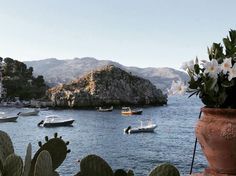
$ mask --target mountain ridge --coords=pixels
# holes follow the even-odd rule
[[[54,86],[60,83],[66,83],[74,79],[76,79],[88,73],[92,70],[108,65],[113,65],[133,74],[142,77],[151,81],[156,87],[161,89],[165,91],[171,84],[172,80],[180,80],[187,81],[188,77],[186,73],[180,71],[172,68],[164,67],[157,68],[155,67],[151,67],[141,68],[133,66],[125,66],[117,62],[110,60],[99,60],[95,58],[91,57],[85,57],[81,58],[77,58],[65,60],[61,60],[54,58],[50,58],[41,60],[31,61],[25,61],[24,63],[28,66],[33,66],[35,75],[43,75],[46,81],[50,86]]]

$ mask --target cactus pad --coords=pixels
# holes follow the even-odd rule
[[[128,176],[134,176],[134,174],[133,170],[128,170],[127,175]]]
[[[14,150],[12,142],[8,134],[7,133],[0,130],[0,159],[2,162],[3,163],[10,154],[14,153]]]
[[[61,138],[54,138],[58,136],[56,134],[55,137],[51,139],[48,139],[48,137],[45,137],[46,143],[42,144],[39,149],[35,154],[32,160],[31,165],[30,174],[31,176],[34,172],[34,169],[37,158],[42,151],[44,150],[48,151],[51,157],[52,161],[52,166],[53,170],[57,169],[62,163],[65,159],[67,154],[69,151],[67,148],[67,142],[66,142]]]
[[[28,176],[30,171],[31,163],[32,149],[31,143],[28,144],[26,155],[25,158],[24,166],[23,175],[21,176]]]
[[[123,169],[119,169],[115,171],[114,176],[127,176],[127,174]]]
[[[111,168],[106,161],[99,157],[100,156],[92,155],[88,155],[88,156],[82,159],[80,163],[80,167],[81,173],[83,176],[113,176],[113,172]]]
[[[3,175],[6,176],[21,176],[23,168],[23,162],[21,158],[13,153],[14,154],[10,154],[7,158],[4,164],[4,170]]]
[[[53,176],[52,161],[51,157],[49,152],[45,150],[41,151],[37,158],[35,165],[34,176]]]
[[[162,164],[158,166],[154,169],[153,169],[149,175],[150,176],[180,176],[180,174],[177,168],[174,166],[168,163],[163,163],[165,164]]]

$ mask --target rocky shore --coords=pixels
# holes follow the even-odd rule
[[[121,69],[112,65],[109,65],[90,72],[79,79],[73,81],[67,84],[62,84],[52,88],[47,91],[47,95],[56,107],[71,107],[75,108],[80,107],[92,107],[110,105],[118,106],[127,105],[163,105],[167,103],[167,96],[163,94],[161,90],[156,88],[149,80],[144,79],[137,76],[133,76],[132,73],[128,73]]]

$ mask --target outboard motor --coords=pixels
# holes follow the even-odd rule
[[[131,128],[131,126],[128,126],[126,130],[125,129],[125,133],[127,133],[128,135],[128,133]]]
[[[37,126],[41,126],[44,122],[44,120],[43,120],[37,124],[39,125]]]

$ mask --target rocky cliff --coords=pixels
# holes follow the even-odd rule
[[[67,84],[62,84],[52,88],[48,90],[48,94],[49,98],[53,101],[56,106],[63,107],[91,107],[109,105],[162,105],[167,103],[167,97],[163,94],[161,90],[156,88],[149,80],[144,79],[137,76],[134,76],[119,68],[112,65],[109,65],[97,70],[93,71],[82,77]]]

